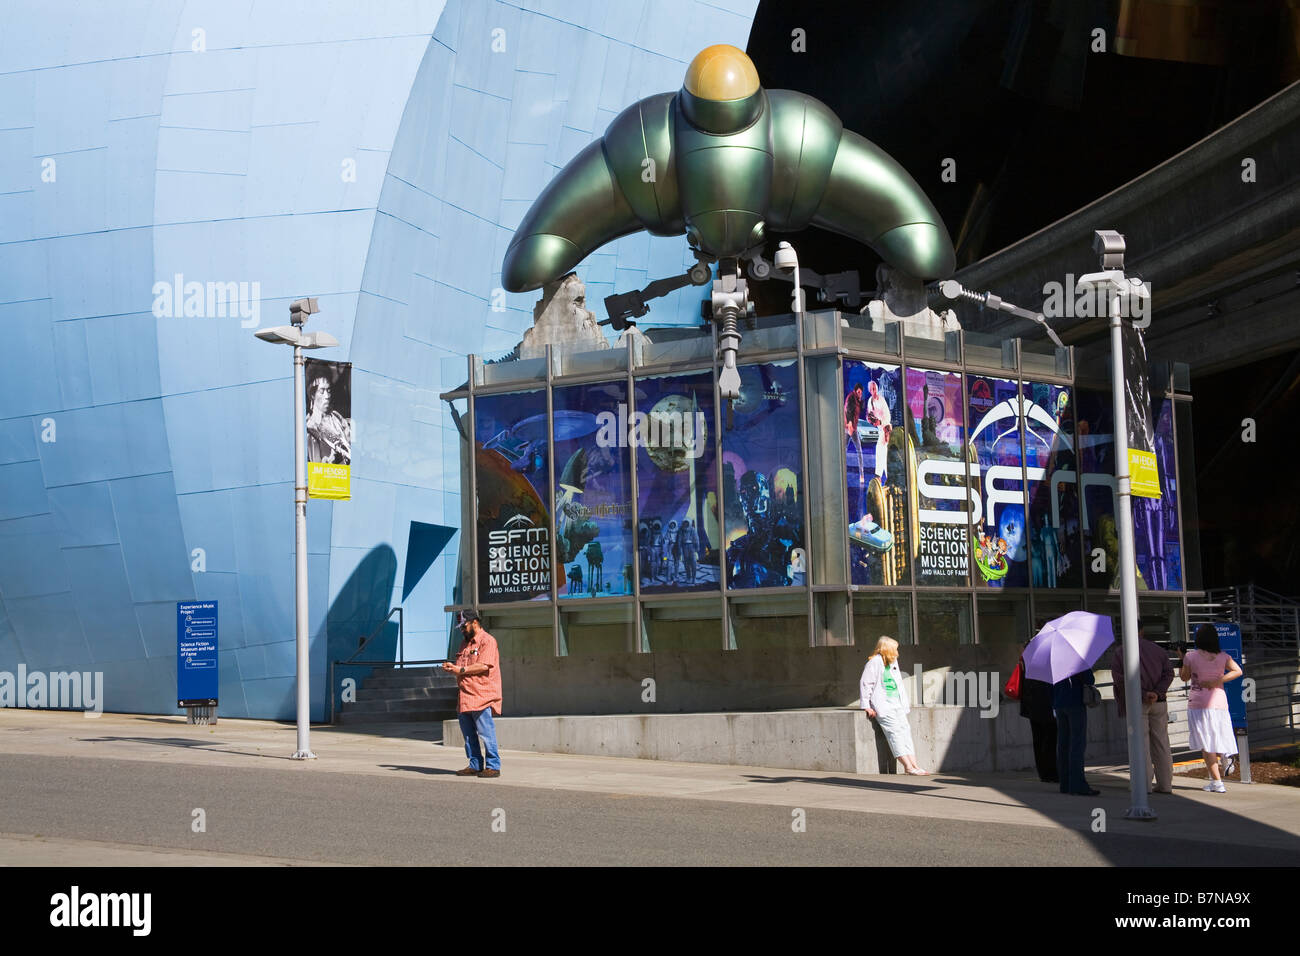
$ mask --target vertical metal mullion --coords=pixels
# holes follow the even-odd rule
[[[979,645],[978,612],[978,602],[974,580],[974,572],[972,568],[972,545],[973,535],[971,503],[971,478],[968,459],[968,448],[974,448],[969,419],[969,380],[964,361],[964,333],[958,332],[959,339],[961,367],[959,373],[963,426],[963,437],[961,445],[961,460],[963,468],[963,482],[966,492],[964,504],[966,509],[968,537],[965,552],[967,567],[965,587],[972,612],[972,645]],[[982,469],[981,474],[980,499],[982,516],[985,509],[985,498]],[[976,452],[976,464],[978,469],[978,452]]]
[[[844,380],[845,360],[843,354],[837,354],[835,370],[835,413],[837,417],[836,436],[842,452],[837,458],[840,468],[836,480],[843,502],[842,512],[847,523],[848,500],[847,483],[847,442],[842,435],[844,407]],[[847,639],[850,646],[856,646],[853,622],[853,607],[852,556],[849,536],[846,530],[842,533],[842,549],[845,573],[844,589],[848,600],[847,610],[848,622]],[[837,310],[835,319],[836,345],[840,342],[841,326],[840,314]],[[884,561],[882,557],[882,571]]]
[[[1080,440],[1081,406],[1079,395],[1080,388],[1073,376],[1075,371],[1073,360],[1071,364],[1072,382],[1072,396],[1075,403],[1075,488],[1079,514],[1079,531],[1076,557],[1079,561],[1081,601],[1085,609],[1087,608],[1089,566],[1087,562],[1088,550],[1083,523],[1086,509],[1083,475],[1082,449]]]
[[[1179,477],[1179,403],[1171,380],[1168,384],[1169,388],[1167,395],[1171,405],[1171,427],[1174,457],[1175,499],[1174,504],[1179,535],[1179,553],[1180,589],[1179,598],[1182,614],[1182,633],[1184,637],[1189,633],[1187,599],[1187,586],[1185,569],[1187,549],[1184,534],[1181,503],[1183,491],[1183,483]]]
[[[1027,424],[1024,417],[1025,405],[1025,392],[1029,382],[1023,377],[1022,363],[1018,360],[1017,378],[1020,418],[1020,443],[1023,497],[1028,538],[1028,613],[1031,631],[1036,606],[1035,597],[1036,590],[1033,580],[1034,537],[1033,536],[1029,480],[1027,472]],[[1045,466],[1044,472],[1049,498],[1051,494],[1051,477]]]
[[[633,552],[632,556],[633,580],[633,600],[634,618],[631,650],[635,653],[642,652],[641,638],[643,625],[640,586],[639,487],[637,476],[637,450],[634,443],[628,440],[628,434],[619,436],[620,445],[625,447],[630,470],[631,486],[631,515]],[[626,343],[627,347],[626,398],[627,422],[631,428],[635,406],[634,349],[634,336],[628,334]]]
[[[550,597],[553,625],[553,656],[560,657],[560,626],[558,600],[558,579],[554,569],[558,554],[555,506],[555,463],[553,401],[553,347],[548,343],[544,352],[546,369],[545,382],[545,392],[547,423],[547,475],[548,495],[547,508],[549,516],[550,558],[549,563]]]
[[[807,599],[807,635],[809,648],[816,646],[814,597],[812,587],[814,577],[813,570],[811,534],[811,515],[808,497],[809,482],[808,459],[806,386],[804,361],[804,321],[806,313],[801,309],[795,316],[797,379],[799,410],[798,418],[800,434],[801,473],[803,485],[801,497],[804,525],[804,535],[805,587]],[[797,298],[800,290],[796,290]]]
[[[1185,566],[1186,562],[1186,544],[1183,525],[1181,503],[1183,491],[1183,483],[1180,479],[1179,441],[1178,437],[1179,427],[1179,403],[1171,390],[1168,396],[1171,406],[1171,428],[1173,444],[1174,461],[1173,465],[1176,491],[1174,504],[1179,535],[1179,552],[1181,557],[1179,563],[1180,578],[1179,583],[1184,602],[1187,589]]]
[[[464,531],[470,542],[470,572],[471,582],[469,606],[477,610],[480,604],[479,567],[478,557],[479,509],[477,490],[476,371],[477,364],[475,355],[471,354],[467,356],[468,382],[469,387],[468,418],[469,488],[470,500],[468,509],[472,526]],[[463,507],[462,515],[466,514]]]
[[[727,537],[726,516],[726,503],[723,497],[723,435],[721,421],[721,400],[718,387],[718,326],[713,323],[712,328],[714,342],[713,359],[711,366],[714,414],[716,497],[718,509],[719,539],[718,546],[719,572],[718,576],[721,601],[721,646],[724,651],[729,649],[731,629],[730,624],[725,554]]]
[[[910,377],[906,351],[905,336],[900,322],[898,360],[900,364],[900,383],[902,388],[903,424],[905,434],[904,449],[911,434],[908,420],[911,410],[908,401],[908,381]],[[909,580],[908,590],[912,631],[912,644],[916,647],[920,647],[919,616],[919,590],[917,572],[910,555],[907,557]],[[910,490],[905,501],[907,528],[911,532],[911,490],[916,491],[918,512],[917,532],[919,536],[919,488]],[[918,690],[918,697],[924,707],[924,683],[922,670],[922,685]],[[919,550],[919,538],[909,543],[912,547]],[[906,475],[907,458],[904,451],[903,470]]]

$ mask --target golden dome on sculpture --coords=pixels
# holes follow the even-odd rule
[[[757,71],[751,60],[742,50],[728,44],[717,44],[704,49],[694,57],[687,70],[684,83],[685,90],[699,99],[713,101],[727,101],[743,99],[752,95],[759,89],[760,83]]]

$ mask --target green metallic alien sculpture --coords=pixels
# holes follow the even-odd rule
[[[519,226],[504,258],[502,283],[508,291],[525,293],[564,275],[603,244],[642,229],[659,236],[685,235],[701,263],[717,260],[719,280],[714,284],[714,321],[723,323],[721,312],[732,317],[722,335],[729,368],[739,339],[726,296],[739,300],[741,318],[748,293],[738,275],[739,261],[760,258],[767,230],[792,233],[815,225],[865,243],[891,265],[922,279],[944,278],[954,270],[955,256],[948,233],[933,205],[906,171],[877,146],[845,128],[831,110],[813,97],[787,90],[764,90],[749,56],[735,47],[720,44],[701,51],[690,64],[681,91],[646,97],[616,116],[602,139],[587,146],[548,185]],[[698,264],[692,282],[708,282],[707,267]]]

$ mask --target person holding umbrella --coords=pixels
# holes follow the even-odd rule
[[[1052,685],[1052,702],[1057,722],[1057,766],[1061,793],[1094,796],[1101,792],[1089,785],[1084,774],[1088,704],[1095,701],[1098,695],[1091,667],[1114,640],[1110,618],[1077,610],[1048,622],[1027,646],[1024,653],[1025,675],[1029,680],[1041,680]]]
[[[1020,716],[1030,721],[1035,767],[1042,783],[1060,783],[1057,767],[1057,752],[1058,729],[1052,701],[1052,687],[1043,681],[1030,679],[1024,675],[1025,664],[1022,652],[1018,665],[1021,672],[1020,693]]]

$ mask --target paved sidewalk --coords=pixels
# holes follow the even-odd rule
[[[1128,805],[1128,782],[1119,768],[1091,768],[1089,777],[1103,793],[1092,798],[1063,795],[1026,773],[933,776],[866,775],[504,751],[502,784],[526,788],[832,810],[1087,831],[1103,810],[1108,833],[1216,842],[1241,847],[1259,846],[1300,853],[1300,802],[1294,789],[1267,785],[1231,786],[1227,795],[1202,792],[1202,781],[1175,777],[1175,795],[1150,797],[1161,819],[1144,823],[1123,819]],[[222,720],[216,727],[190,726],[180,717],[105,714],[93,719],[78,713],[0,709],[0,754],[27,754],[49,758],[107,758],[177,766],[236,767],[278,774],[367,774],[391,777],[424,768],[446,772],[465,766],[464,753],[434,742],[438,728],[406,724],[364,728],[313,727],[311,745],[319,760],[303,762],[289,759],[297,743],[293,725],[247,720]],[[498,780],[457,780],[462,787],[493,787]]]

